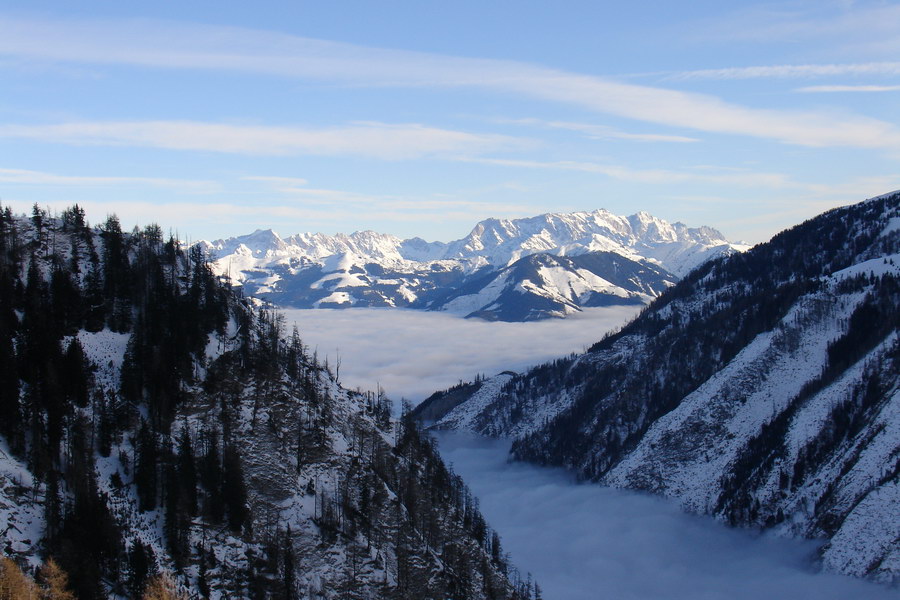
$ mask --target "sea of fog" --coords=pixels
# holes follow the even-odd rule
[[[381,308],[283,310],[289,330],[296,323],[304,344],[317,351],[320,359],[327,357],[332,367],[340,357],[340,381],[349,389],[375,390],[378,384],[395,400],[404,398],[417,403],[435,391],[474,378],[476,374],[494,375],[504,370],[517,370],[574,352],[582,352],[609,331],[619,327],[636,315],[640,307],[629,306],[587,309],[564,320],[556,319],[525,323],[488,322],[477,319],[466,319],[445,313]]]
[[[499,532],[505,549],[522,572],[531,572],[543,589],[545,600],[824,600],[899,599],[899,592],[854,579],[816,572],[811,561],[816,546],[809,542],[771,538],[728,528],[708,518],[684,514],[674,503],[655,497],[591,485],[578,485],[563,471],[507,462],[508,443],[450,432],[438,434],[441,453],[473,490],[490,525]],[[433,392],[480,373],[491,375],[506,369],[516,370],[583,349],[635,315],[636,308],[595,308],[568,319],[519,324],[467,320],[446,314],[392,309],[284,310],[289,328],[295,321],[305,344],[334,365],[340,356],[340,378],[346,387],[373,389],[379,384],[393,397],[420,401]]]
[[[898,600],[898,591],[844,576],[816,572],[810,560],[816,546],[810,542],[769,537],[727,527],[708,518],[684,514],[673,502],[641,494],[589,484],[576,484],[565,471],[507,462],[509,443],[453,432],[436,433],[443,458],[462,476],[477,497],[486,520],[500,534],[503,547],[523,574],[530,571],[541,587],[545,600]]]

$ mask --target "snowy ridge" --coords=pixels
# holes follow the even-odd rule
[[[508,373],[502,373],[484,381],[479,388],[467,401],[453,409],[444,416],[435,424],[435,428],[444,429],[473,430],[474,420],[480,412],[496,399],[504,385],[512,379],[513,375]]]
[[[828,540],[820,552],[824,568],[887,583],[900,581],[900,519],[896,511],[900,473],[900,244],[900,194],[891,194],[827,213],[780,234],[748,252],[702,266],[659,297],[631,324],[593,346],[586,354],[545,364],[510,379],[492,401],[457,405],[454,414],[477,413],[461,421],[436,419],[439,426],[460,427],[491,435],[515,437],[512,453],[516,458],[571,468],[582,478],[614,486],[646,490],[676,499],[686,510],[714,515],[730,523],[771,529],[780,534]]]
[[[304,233],[283,238],[271,230],[259,230],[249,235],[196,244],[215,258],[214,267],[219,275],[228,275],[249,294],[295,308],[369,306],[404,307],[457,312],[489,319],[512,320],[563,317],[588,305],[646,302],[696,266],[716,257],[748,249],[746,245],[729,243],[718,231],[708,227],[690,228],[680,223],[672,224],[642,212],[625,218],[601,210],[563,214],[551,213],[525,219],[504,220],[490,219],[478,223],[466,238],[446,243],[425,241],[419,238],[405,239],[369,231],[332,235]],[[564,260],[589,255],[604,256],[633,265],[643,265],[645,273],[633,268],[631,286],[597,276],[596,268],[577,266]],[[521,281],[485,283],[485,277],[496,276],[534,256],[557,257],[556,273],[543,278],[532,277],[529,283]],[[500,294],[519,285],[520,297]],[[447,305],[445,299],[473,296]]]
[[[446,258],[468,258],[483,257],[488,264],[506,266],[528,254],[545,253],[557,255],[575,255],[598,251],[613,252],[634,260],[649,259],[681,277],[702,262],[720,253],[744,250],[747,246],[729,243],[721,233],[709,227],[689,228],[681,223],[670,224],[643,211],[627,217],[614,215],[603,208],[592,212],[552,213],[522,219],[506,220],[490,219],[480,222],[466,238],[447,244]]]

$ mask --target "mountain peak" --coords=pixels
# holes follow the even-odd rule
[[[279,241],[282,239],[277,232],[270,228],[266,229],[257,229],[252,233],[247,236],[247,238],[263,240]]]

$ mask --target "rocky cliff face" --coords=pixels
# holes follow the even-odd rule
[[[895,583],[900,576],[900,523],[896,512],[900,475],[900,363],[900,193],[895,193],[829,212],[782,233],[747,252],[701,266],[651,304],[635,321],[592,347],[589,352],[543,365],[520,375],[482,383],[464,399],[457,395],[449,409],[429,415],[439,426],[464,427],[492,435],[516,436],[512,452],[517,459],[570,467],[583,478],[610,485],[651,491],[677,499],[687,510],[715,515],[731,523],[773,529],[783,534],[827,539],[822,551],[824,565],[831,570]]]

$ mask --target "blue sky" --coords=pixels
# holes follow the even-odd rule
[[[887,2],[591,2],[234,2],[151,3],[10,1],[0,6],[0,201],[24,212],[35,202],[57,209],[78,201],[94,222],[115,211],[126,225],[155,221],[186,239],[218,238],[270,227],[285,235],[302,231],[347,232],[364,228],[440,241],[462,237],[478,219],[604,208],[623,215],[644,210],[673,221],[716,226],[733,239],[756,242],[826,209],[900,188],[900,4]]]

